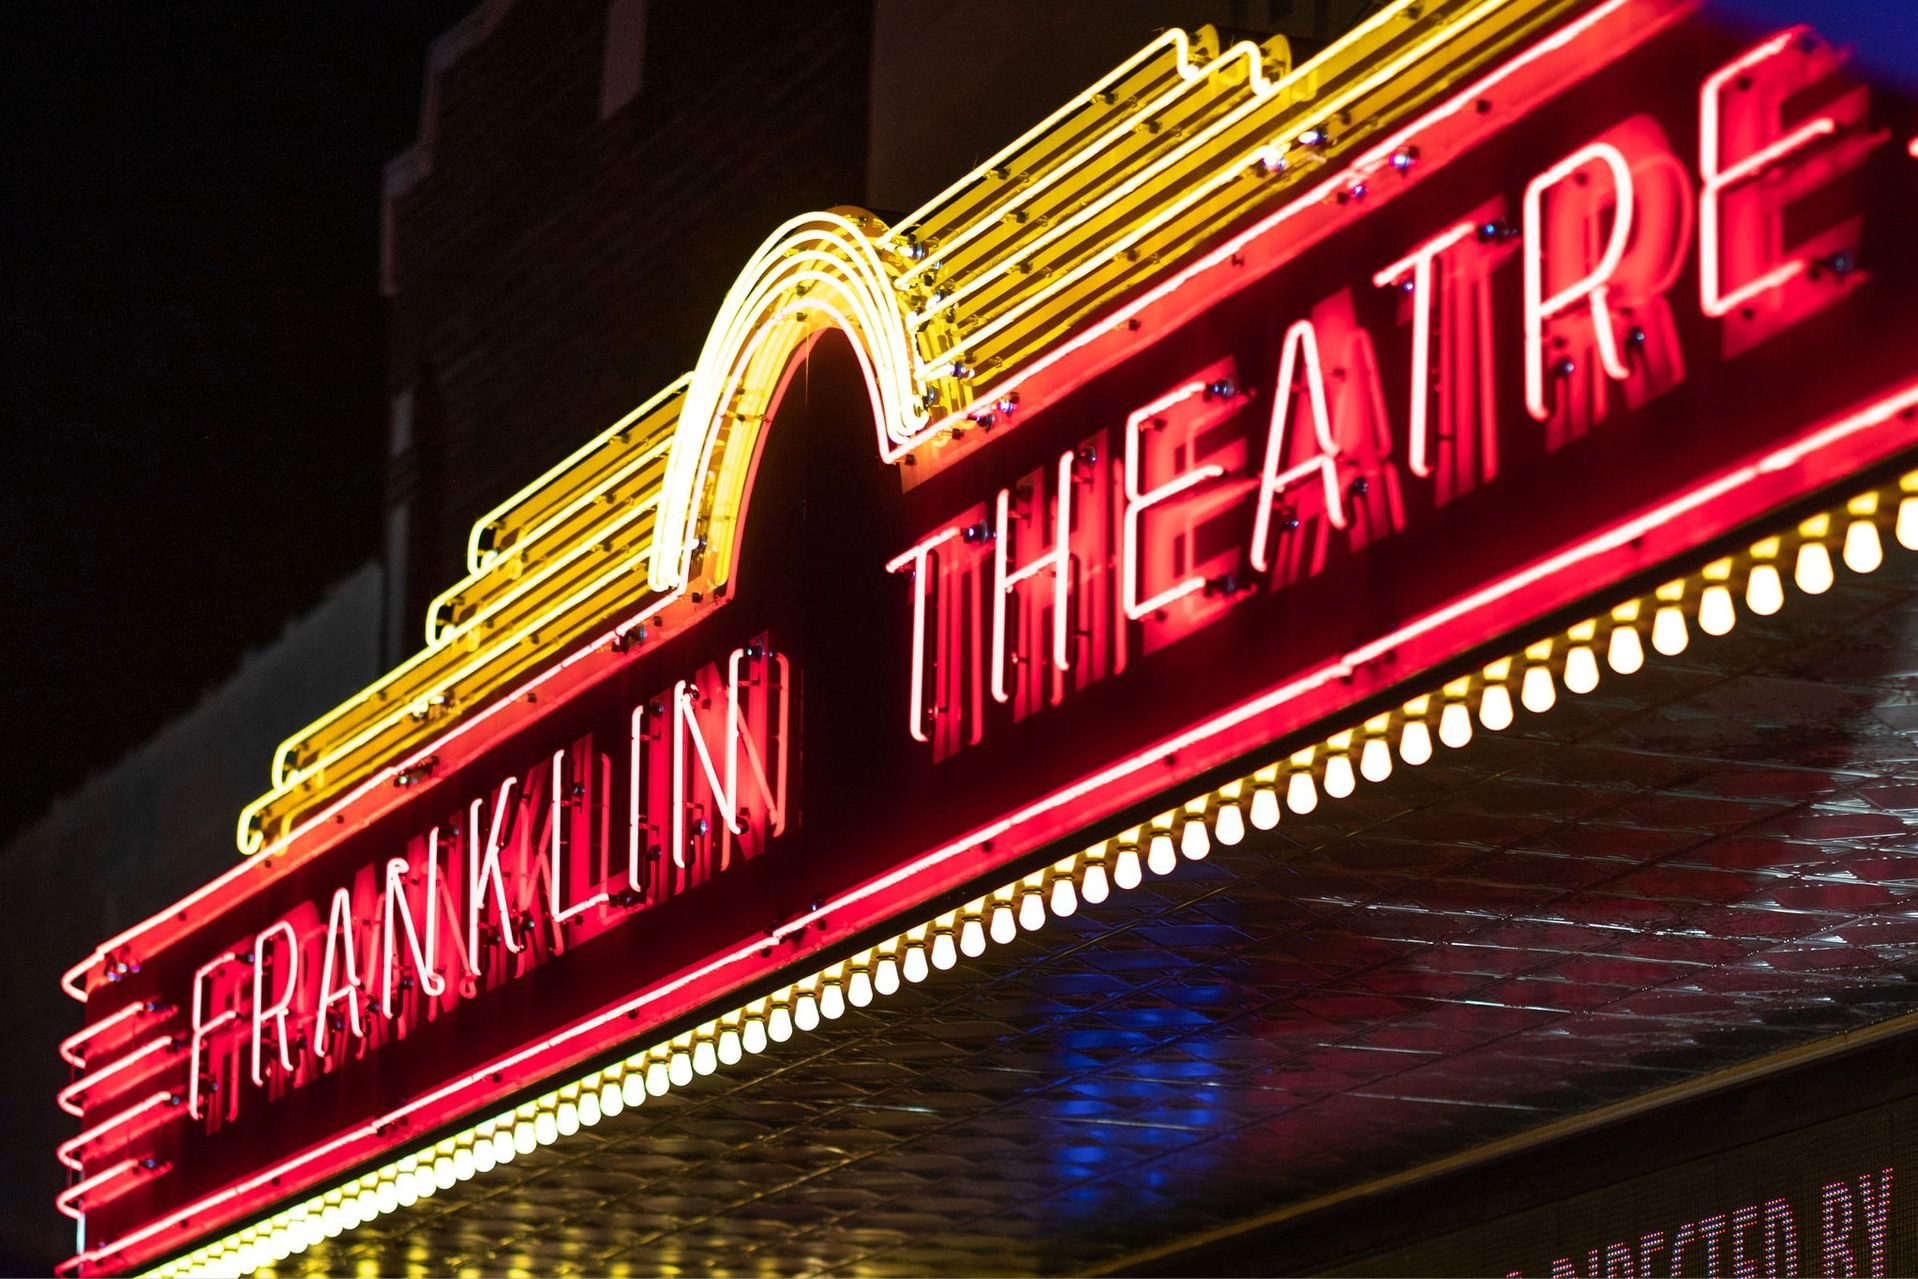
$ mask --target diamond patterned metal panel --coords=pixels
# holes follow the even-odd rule
[[[1134,1250],[1368,1180],[1698,1075],[1918,1008],[1918,853],[1918,581],[1890,568],[1670,657],[1470,744],[1144,885],[710,1077],[292,1258],[283,1273],[917,1274],[1067,1272],[1109,1265]]]

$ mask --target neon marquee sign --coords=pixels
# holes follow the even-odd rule
[[[1688,20],[1686,6],[1615,1],[1592,6],[1271,213],[1000,384],[952,454],[902,486],[912,449],[887,422],[886,361],[827,332],[869,325],[803,291],[776,310],[781,325],[841,318],[795,340],[808,376],[782,362],[765,411],[720,433],[636,438],[608,484],[658,522],[645,572],[659,594],[439,731],[424,708],[406,749],[298,811],[256,860],[108,946],[79,970],[93,1022],[67,1048],[78,1074],[61,1101],[83,1118],[63,1207],[86,1219],[85,1273],[134,1265],[741,991],[1100,825],[1119,825],[1159,793],[1312,726],[1916,445],[1918,256],[1900,237],[1918,173],[1905,146],[1918,114],[1845,78],[1840,55],[1807,31],[1750,43]],[[284,793],[319,769],[296,748],[276,771]],[[595,500],[581,489],[540,527],[561,527]],[[673,391],[684,428],[702,382]]]

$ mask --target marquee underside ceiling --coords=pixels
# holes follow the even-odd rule
[[[280,1274],[1062,1274],[1111,1265],[1137,1249],[1225,1225],[1918,1008],[1918,737],[1918,574],[1904,557],[1739,627],[1575,699],[1389,779],[1107,901],[712,1076],[289,1259]]]

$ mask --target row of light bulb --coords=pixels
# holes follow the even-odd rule
[[[1855,573],[1871,573],[1885,561],[1879,523],[1896,502],[1892,536],[1906,550],[1918,550],[1918,471],[1888,493],[1873,490],[1799,524],[1792,534],[1761,539],[1740,556],[1727,556],[1447,684],[1201,796],[707,1023],[408,1156],[153,1271],[157,1276],[248,1274],[564,1138],[822,1024],[985,951],[1076,910],[1208,855],[1214,844],[1237,845],[1250,829],[1271,830],[1286,812],[1310,814],[1324,796],[1337,800],[1353,794],[1360,780],[1382,783],[1399,763],[1418,767],[1435,757],[1434,742],[1453,750],[1468,745],[1477,730],[1502,731],[1516,722],[1515,704],[1538,714],[1556,705],[1559,686],[1578,696],[1598,688],[1602,663],[1620,675],[1642,668],[1646,629],[1652,649],[1669,657],[1686,651],[1692,625],[1709,636],[1725,635],[1737,624],[1738,596],[1753,615],[1776,614],[1785,601],[1785,572],[1805,594],[1824,594],[1836,581],[1829,543],[1839,536],[1843,563]]]

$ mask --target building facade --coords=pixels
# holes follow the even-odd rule
[[[532,0],[484,5],[435,54],[420,142],[388,172],[386,282],[395,302],[388,603],[425,624],[424,645],[273,750],[266,789],[237,815],[240,859],[147,920],[116,931],[61,980],[88,1009],[59,1101],[80,1120],[59,1205],[83,1224],[69,1272],[670,1273],[1898,1273],[1918,1255],[1900,1184],[1910,997],[1911,551],[1918,548],[1918,397],[1908,205],[1918,112],[1811,29],[1741,31],[1680,0],[1463,0],[1300,15],[1252,4],[1128,40],[1004,139],[1004,100],[1069,58],[1059,15],[858,8],[839,15]],[[927,156],[991,138],[942,172]]]

